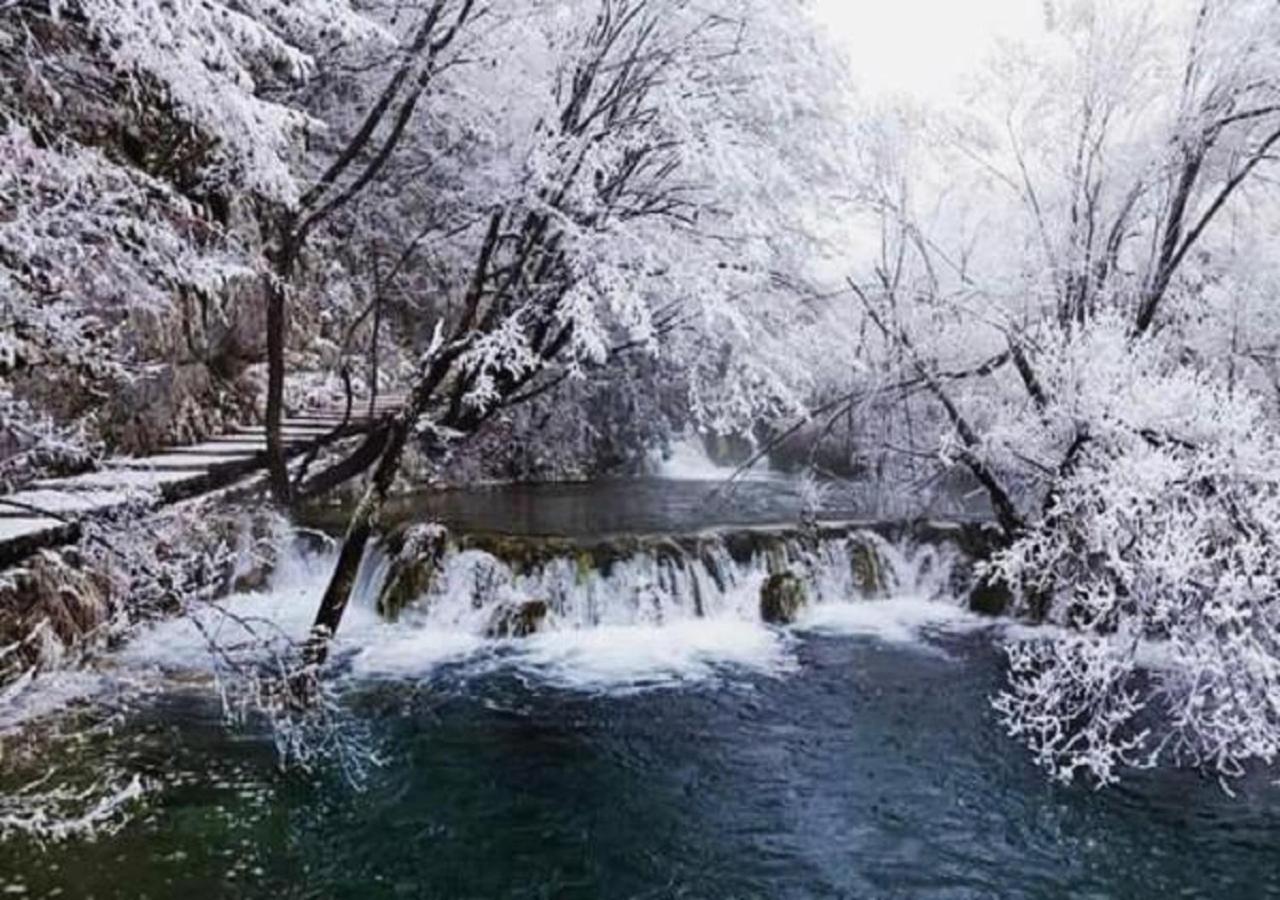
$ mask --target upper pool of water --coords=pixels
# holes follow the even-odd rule
[[[811,502],[796,480],[781,477],[728,483],[723,480],[632,479],[584,483],[506,484],[446,490],[426,490],[397,496],[389,502],[382,519],[389,522],[435,520],[461,531],[497,531],[516,534],[584,536],[625,533],[681,532],[717,526],[796,523]],[[890,497],[871,482],[833,482],[821,488],[819,519],[890,519],[932,517],[951,519],[986,519],[986,505],[980,496],[961,489],[909,497]],[[316,506],[305,516],[312,524],[336,528],[345,523],[346,507]]]

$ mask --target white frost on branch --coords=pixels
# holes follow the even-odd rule
[[[107,47],[115,64],[127,75],[151,78],[194,126],[219,141],[216,161],[203,175],[211,187],[235,185],[285,203],[295,202],[301,192],[294,167],[298,140],[314,123],[300,108],[264,97],[261,82],[268,77],[302,83],[313,73],[314,60],[299,44],[320,37],[329,40],[357,40],[384,33],[354,14],[345,2],[296,4],[277,0],[258,0],[245,4],[198,0],[77,0],[77,5]]]
[[[1244,389],[1230,389],[1219,370],[1188,365],[1159,338],[1132,339],[1123,320],[1104,315],[1077,334],[1044,345],[1037,364],[1051,402],[1039,415],[1019,415],[1010,407],[992,422],[985,453],[1003,471],[1025,470],[1049,491],[1043,513],[987,566],[987,572],[1018,589],[1025,612],[1040,610],[1069,635],[1054,641],[1036,639],[1011,647],[1011,686],[996,702],[1011,733],[1029,742],[1039,761],[1063,779],[1083,770],[1104,784],[1116,779],[1121,763],[1165,761],[1203,766],[1225,777],[1240,776],[1251,763],[1272,764],[1280,754],[1280,557],[1274,551],[1280,520],[1280,432],[1261,398]],[[1036,459],[1052,464],[1073,441],[1078,449],[1050,477],[1027,463]]]
[[[139,775],[113,781],[98,781],[84,787],[61,785],[47,786],[54,772],[0,797],[0,839],[22,836],[44,843],[76,839],[93,839],[115,833],[127,824],[131,813],[147,794],[145,784]]]

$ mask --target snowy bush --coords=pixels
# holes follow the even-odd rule
[[[1219,372],[1186,363],[1159,338],[1132,339],[1119,317],[1103,317],[1071,336],[1061,336],[1036,359],[1049,403],[1035,416],[1010,408],[990,428],[988,451],[1008,468],[1030,466],[1042,481],[1041,510],[986,567],[986,572],[1015,588],[1022,613],[1062,630],[1016,642],[1010,647],[1011,681],[996,703],[1010,732],[1027,742],[1041,764],[1065,780],[1082,771],[1103,784],[1117,779],[1121,765],[1166,761],[1207,767],[1223,776],[1239,776],[1250,762],[1272,763],[1280,752],[1280,560],[1273,540],[1280,523],[1280,431],[1259,397],[1231,387]]]

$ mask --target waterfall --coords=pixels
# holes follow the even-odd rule
[[[762,587],[769,576],[786,572],[801,582],[809,606],[904,595],[934,600],[952,593],[963,572],[963,557],[953,539],[902,534],[893,540],[867,527],[839,526],[816,529],[739,529],[680,536],[631,536],[591,541],[493,535],[448,536],[438,530],[426,539],[412,528],[371,549],[362,568],[357,602],[414,626],[497,637],[521,636],[536,631],[579,630],[616,626],[661,626],[694,620],[759,621]]]
[[[673,442],[666,455],[655,455],[649,460],[651,471],[661,478],[674,481],[720,481],[735,473],[738,467],[727,460],[718,461],[712,458],[702,437],[696,434],[683,437]],[[737,474],[740,479],[753,480],[772,480],[784,477],[779,473],[771,471],[767,459],[761,459],[746,471]]]
[[[891,641],[917,641],[926,629],[977,627],[963,604],[969,567],[983,537],[980,527],[932,525],[823,524],[815,528],[735,527],[688,534],[632,535],[583,539],[446,532],[437,526],[414,526],[385,535],[368,547],[334,651],[339,667],[355,678],[428,678],[440,673],[482,674],[500,667],[573,689],[626,691],[733,677],[732,673],[783,674],[798,668],[797,644],[805,633],[865,634]],[[143,632],[116,660],[145,670],[216,670],[222,660],[206,646],[209,633],[251,655],[267,651],[261,636],[304,638],[335,561],[333,550],[295,551],[285,557],[271,584]],[[762,618],[762,591],[777,576],[802,587],[805,602],[794,618],[795,628],[775,628]]]

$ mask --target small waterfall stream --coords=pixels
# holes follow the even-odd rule
[[[931,532],[886,536],[869,527],[849,525],[814,528],[742,528],[685,535],[629,536],[592,540],[481,534],[453,536],[433,526],[414,526],[395,533],[369,550],[360,572],[357,602],[410,625],[494,637],[522,636],[537,631],[579,630],[611,626],[658,626],[693,620],[760,621],[762,588],[771,575],[792,575],[803,585],[806,606],[907,595],[931,601],[955,594],[967,567],[959,535],[936,525]]]
[[[827,521],[807,526],[723,525],[698,530],[545,536],[424,524],[420,521],[392,524],[368,549],[357,576],[356,591],[338,634],[335,661],[353,677],[421,679],[480,673],[498,666],[552,683],[595,690],[621,690],[719,677],[727,671],[785,674],[797,665],[796,642],[806,631],[879,634],[892,641],[915,641],[925,630],[973,621],[966,602],[973,562],[990,536],[979,523]],[[263,652],[261,636],[280,636],[272,652],[289,653],[288,642],[305,639],[337,555],[306,542],[285,553],[269,584],[194,613],[201,627],[182,619],[160,624],[138,636],[117,658],[129,664],[176,673],[199,669],[218,671],[221,662],[207,647],[207,634],[252,656]]]

